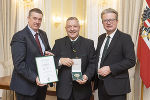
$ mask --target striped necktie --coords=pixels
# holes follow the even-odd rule
[[[110,39],[110,36],[107,36],[107,38],[104,48],[101,60],[102,62],[104,58],[105,58],[108,47]]]

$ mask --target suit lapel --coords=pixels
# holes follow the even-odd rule
[[[98,40],[98,43],[96,53],[98,57],[98,60],[100,55],[100,50],[106,36],[106,34],[104,34],[100,36]]]
[[[72,50],[71,45],[71,41],[67,35],[65,38],[64,45],[65,49],[64,47],[65,51],[64,49],[66,57],[72,58],[72,52],[71,54]]]
[[[39,52],[40,54],[40,51],[35,39],[32,34],[30,30],[29,31],[28,27],[27,25],[25,29],[27,33],[29,38],[36,48]]]

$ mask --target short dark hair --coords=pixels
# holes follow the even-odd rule
[[[103,16],[103,15],[107,13],[114,13],[116,16],[116,20],[118,20],[118,12],[115,10],[111,8],[110,8],[103,10],[101,14],[101,20]]]
[[[34,12],[41,14],[42,14],[43,17],[43,12],[38,8],[34,8],[29,11],[29,16],[31,16],[31,13]]]
[[[69,17],[66,21],[66,22],[70,20],[76,20],[79,24],[79,21],[77,17]]]

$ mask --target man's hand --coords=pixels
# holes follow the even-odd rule
[[[44,86],[48,84],[41,84],[38,77],[36,79],[36,84],[39,86]]]
[[[69,58],[60,58],[60,64],[63,65],[70,67],[73,65],[73,60]]]
[[[83,80],[75,80],[80,84],[85,84],[87,82],[88,78],[86,75],[83,75]]]
[[[102,68],[98,69],[98,74],[104,77],[110,74],[111,72],[110,67],[108,66],[103,66]]]
[[[54,56],[54,54],[48,51],[45,51],[45,56],[51,56],[49,55]]]

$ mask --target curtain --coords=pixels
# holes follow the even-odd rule
[[[143,0],[121,0],[121,2],[120,2],[122,6],[121,5],[120,12],[121,22],[120,29],[124,32],[130,34],[132,37],[132,39],[135,45],[135,53],[137,50],[138,35],[140,20],[140,18],[142,10]],[[131,88],[131,93],[128,94],[127,99],[130,100],[140,100],[140,96],[141,82],[139,75],[139,64],[137,63],[134,68],[129,69],[129,73]]]
[[[99,22],[98,24],[99,20],[99,15],[98,11],[99,13],[98,4],[98,0],[87,0],[86,5],[86,23],[85,24],[86,28],[85,26],[86,31],[85,29],[86,37],[92,39],[93,40],[97,40],[97,38],[99,34]],[[95,47],[97,43],[95,42],[94,42],[95,44],[94,43]]]
[[[16,23],[16,0],[1,0],[0,3],[0,24],[1,22],[0,27],[0,62],[4,69],[4,76],[9,75],[11,75],[12,70],[13,66],[11,58],[10,46],[10,42],[13,34],[16,30],[15,31]],[[3,100],[13,100],[13,97],[14,95],[12,91],[6,91],[6,89],[3,93]]]

